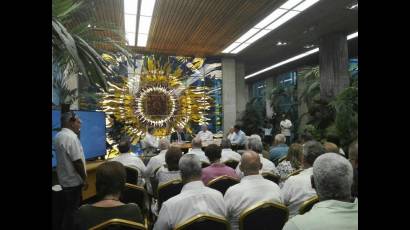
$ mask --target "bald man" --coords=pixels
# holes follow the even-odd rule
[[[273,182],[265,179],[259,174],[259,170],[261,170],[262,166],[259,154],[251,150],[247,150],[242,154],[240,168],[244,175],[239,184],[234,185],[227,190],[225,194],[224,199],[227,209],[228,218],[231,224],[232,230],[239,229],[239,217],[241,212],[260,201],[268,201],[278,203],[283,203],[282,200],[279,186]]]

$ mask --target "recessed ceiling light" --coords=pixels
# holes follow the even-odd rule
[[[350,4],[346,7],[346,9],[353,10],[357,10],[358,8],[358,3],[356,2],[354,2]]]
[[[302,46],[306,49],[312,48],[316,45],[311,44],[309,45]]]
[[[283,46],[287,45],[287,42],[283,42],[279,41],[276,43],[276,46]]]

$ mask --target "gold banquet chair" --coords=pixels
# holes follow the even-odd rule
[[[183,185],[181,180],[180,179],[176,179],[160,185],[158,188],[158,193],[157,191],[158,197],[158,214],[160,210],[163,202],[174,196],[179,194],[181,192]]]
[[[133,203],[137,204],[140,208],[143,215],[146,215],[148,211],[148,207],[147,206],[148,196],[146,191],[143,187],[128,183],[127,182],[124,190],[121,194],[120,201],[124,203]]]
[[[95,226],[89,229],[90,230],[136,230],[134,229],[143,230],[148,230],[146,223],[142,224],[143,223],[138,223],[133,221],[115,218],[116,219],[111,219]]]
[[[319,202],[319,199],[317,195],[314,196],[303,202],[299,209],[299,214],[302,215],[307,212],[311,210],[311,209],[314,205],[315,204]]]
[[[139,172],[138,171],[137,169],[127,166],[125,166],[126,174],[126,182],[132,184],[137,185]]]
[[[239,163],[239,161],[233,160],[228,160],[224,162],[225,165],[230,167],[234,169],[234,171]]]
[[[239,221],[239,230],[250,230],[254,229],[263,230],[281,230],[288,219],[289,215],[289,211],[287,207],[283,205],[278,203],[268,202],[260,202],[246,209],[240,214]]]
[[[181,223],[176,225],[175,230],[211,230],[209,229],[216,230],[230,230],[230,225],[228,221],[225,218],[217,216],[205,214],[199,214]]]
[[[229,187],[239,183],[239,180],[235,178],[226,175],[222,175],[222,176],[217,177],[208,182],[207,186],[214,189],[219,191],[224,195],[226,191]]]

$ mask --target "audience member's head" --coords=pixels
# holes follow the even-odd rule
[[[325,147],[326,153],[339,153],[339,149],[337,145],[331,142],[325,142],[323,145],[324,149]]]
[[[274,145],[285,144],[286,142],[286,136],[283,134],[279,134],[275,135],[274,141]]]
[[[147,131],[149,134],[153,134],[154,130],[154,128],[153,127],[149,127],[147,130]]]
[[[180,158],[179,165],[180,172],[182,180],[184,184],[188,183],[192,181],[196,181],[201,180],[202,170],[201,163],[199,157],[193,154],[185,154]]]
[[[356,168],[358,167],[358,142],[357,140],[353,142],[349,147],[349,159],[353,167]]]
[[[168,170],[171,171],[178,171],[179,169],[179,161],[182,155],[182,152],[180,148],[172,146],[167,151],[165,155],[165,161],[167,165]]]
[[[239,125],[235,125],[234,128],[234,132],[237,133],[240,131],[241,127]]]
[[[165,150],[169,148],[170,147],[170,143],[168,139],[166,138],[162,138],[161,140],[160,138],[159,145],[160,150]]]
[[[303,155],[302,160],[304,168],[308,168],[313,166],[313,164],[317,157],[325,153],[325,150],[323,146],[320,142],[316,141],[307,141],[303,146]]]
[[[183,127],[181,126],[177,126],[176,130],[178,133],[182,133],[183,131]]]
[[[195,149],[202,148],[202,141],[199,137],[195,137],[197,138],[192,139],[192,148],[197,148]]]
[[[240,169],[244,174],[245,176],[252,175],[257,175],[259,174],[259,170],[262,168],[262,164],[260,161],[260,159],[259,154],[251,150],[246,150],[242,155],[241,160]]]
[[[313,136],[309,133],[305,131],[302,135],[301,133],[301,139],[300,137],[302,144],[307,142],[310,141],[314,140]]]
[[[221,149],[218,145],[214,144],[209,144],[205,149],[205,154],[212,163],[215,162],[219,161],[221,157]]]
[[[313,166],[312,186],[315,187],[317,193],[321,201],[328,200],[351,201],[351,187],[353,183],[353,170],[351,165],[347,159],[340,155],[335,153],[327,153],[318,157],[314,163]]]
[[[340,138],[336,135],[334,134],[330,134],[332,135],[328,135],[326,138],[327,141],[333,143],[338,146],[340,146]],[[337,153],[339,152],[334,152]]]
[[[97,167],[96,172],[96,189],[97,195],[101,198],[108,196],[113,196],[118,198],[125,186],[126,180],[126,172],[124,166],[120,162],[114,161],[107,161]]]
[[[71,111],[72,112],[68,112],[62,113],[61,118],[61,123],[63,128],[67,128],[71,130],[76,133],[79,133],[80,131],[81,125],[81,121],[77,114]]]
[[[293,144],[291,144],[288,150],[288,152],[286,158],[291,164],[294,169],[300,169],[302,165],[302,159],[303,149],[302,145],[295,143]]]
[[[124,139],[120,141],[118,145],[118,149],[120,153],[128,153],[130,149],[130,141],[128,139]]]
[[[201,130],[205,132],[206,131],[208,130],[208,126],[204,124],[201,126]]]
[[[255,135],[251,135],[247,140],[246,147],[247,150],[251,150],[254,151],[259,154],[262,154],[263,148],[263,144],[259,135],[253,134]]]
[[[224,138],[223,140],[222,138],[221,144],[221,148],[224,149],[230,149],[231,147],[231,143],[229,139]]]

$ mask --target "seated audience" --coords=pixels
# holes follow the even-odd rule
[[[118,145],[118,149],[120,153],[120,155],[110,160],[112,161],[116,161],[121,163],[125,166],[137,169],[138,173],[138,178],[137,185],[142,186],[144,186],[145,183],[144,174],[146,170],[146,167],[142,160],[136,155],[135,154],[130,152],[130,142],[127,138],[127,140],[122,140]]]
[[[260,156],[254,151],[247,150],[243,153],[240,167],[244,175],[239,184],[229,187],[225,194],[224,199],[226,205],[228,218],[231,224],[231,230],[239,229],[239,217],[242,211],[258,202],[265,201],[269,201],[277,203],[282,203],[280,189],[277,184],[262,177],[259,173],[259,171],[262,167]]]
[[[263,149],[263,146],[262,141],[259,135],[254,134],[249,137],[246,144],[246,148],[247,150],[251,150],[259,154],[261,163],[262,163],[262,167],[260,171],[260,173],[268,172],[274,174],[279,175],[274,163],[267,159],[263,157],[262,153]],[[240,168],[240,162],[235,170],[238,176],[242,178],[244,174],[243,173]]]
[[[226,219],[226,209],[222,194],[219,191],[206,187],[201,180],[201,171],[202,173],[201,163],[197,156],[192,154],[184,154],[179,161],[179,167],[182,179],[184,185],[180,194],[169,199],[163,203],[157,220],[153,229],[157,230],[174,229],[176,225],[196,215],[203,213],[222,217]]]
[[[77,230],[86,230],[101,223],[114,218],[119,218],[141,223],[143,222],[143,218],[140,209],[137,204],[132,203],[126,204],[119,201],[121,193],[125,186],[126,180],[126,174],[124,166],[121,163],[113,161],[108,161],[97,167],[96,174],[96,189],[97,195],[101,200],[91,205],[90,204],[86,204],[80,207],[76,214],[75,223]]]
[[[353,172],[351,164],[341,155],[334,153],[326,153],[317,158],[313,165],[312,186],[316,188],[317,194],[319,198],[319,202],[314,205],[311,210],[303,215],[298,215],[288,221],[283,228],[285,230],[306,230],[310,229],[321,230],[337,230],[358,229],[358,201],[351,198],[351,188],[353,181]]]
[[[325,152],[328,153],[339,153],[339,147],[335,144],[331,142],[324,142],[323,145],[324,149],[325,147]]]
[[[178,163],[182,155],[182,152],[180,148],[176,147],[170,147],[167,151],[165,157],[166,165],[160,168],[156,174],[156,177],[158,181],[158,185],[161,185],[175,179],[181,179]]]
[[[290,174],[297,170],[298,170],[303,166],[301,165],[302,159],[302,145],[295,143],[289,147],[288,152],[286,158],[286,160],[284,160],[278,164],[277,169],[281,178],[281,180],[285,180],[289,175]]]
[[[289,209],[289,218],[290,218],[298,214],[298,211],[302,203],[316,194],[315,189],[311,187],[310,177],[313,173],[313,169],[312,167],[314,162],[317,157],[325,153],[325,149],[323,148],[322,144],[316,141],[309,141],[304,144],[303,148],[302,163],[304,170],[297,175],[289,177],[285,182],[281,188],[282,196],[284,203]]]
[[[234,160],[239,162],[241,160],[241,156],[240,154],[236,152],[231,149],[231,144],[229,139],[223,139],[221,142],[221,146],[222,150],[221,155],[221,162],[225,162],[229,160]]]
[[[334,144],[339,147],[337,148],[340,149],[336,152],[334,153],[339,153],[344,156],[346,155],[342,148],[340,148],[340,138],[336,135],[328,135],[326,138],[328,142],[334,143]]]
[[[349,160],[351,163],[353,168],[353,172],[354,178],[353,176],[352,195],[354,197],[358,197],[358,142],[356,139],[349,147],[349,153],[348,151],[349,156]]]
[[[200,138],[197,137],[192,140],[192,147],[188,152],[187,154],[192,154],[198,156],[201,162],[205,162],[209,164],[210,163],[209,160],[205,154],[204,150],[203,152],[202,149],[202,142]]]
[[[170,145],[169,141],[165,138],[162,138],[159,143],[160,153],[157,155],[151,158],[150,159],[146,167],[145,173],[145,177],[148,179],[153,176],[155,170],[165,164],[165,155]]]
[[[207,167],[202,169],[202,178],[201,178],[204,184],[207,185],[209,181],[219,176],[225,175],[233,177],[239,179],[234,170],[228,166],[220,162],[221,154],[221,148],[215,144],[211,144],[205,148],[205,153],[211,163],[211,165]]]
[[[205,125],[205,124],[201,126],[201,131],[199,131],[196,137],[198,137],[202,142],[213,141],[213,136],[212,132],[209,131],[207,125]]]
[[[273,147],[271,149],[269,153],[270,157],[269,158],[272,162],[276,162],[277,161],[281,158],[285,156],[286,156],[289,147],[286,144],[286,136],[282,134],[277,134],[274,139]]]

